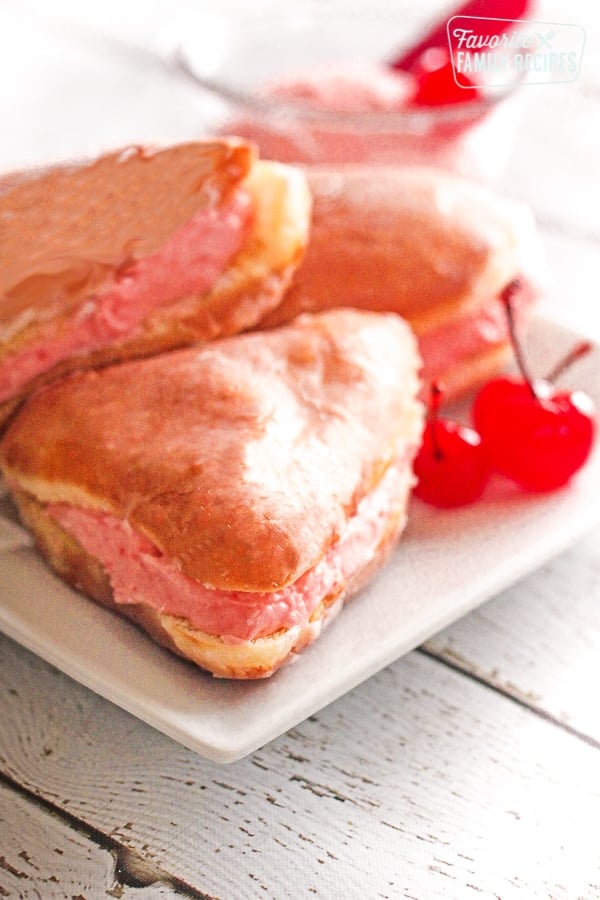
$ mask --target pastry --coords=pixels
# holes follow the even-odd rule
[[[414,455],[422,432],[423,409],[417,398],[419,359],[413,334],[397,315],[343,309],[302,317],[281,329],[245,334],[95,370],[71,373],[31,395],[11,420],[0,443],[0,467],[23,517],[51,565],[72,585],[137,622],[158,641],[218,676],[246,679],[268,676],[312,641],[332,615],[383,563],[404,528]]]
[[[516,316],[523,325],[536,299],[542,274],[541,250],[530,211],[523,205],[476,182],[428,167],[405,168],[316,166],[305,169],[313,196],[312,226],[308,249],[282,302],[259,323],[260,329],[282,324],[302,312],[328,309],[339,305],[381,311],[393,311],[403,316],[417,333],[424,366],[422,382],[443,381],[447,398],[464,392],[500,368],[511,354],[504,304],[498,299],[503,288],[518,276],[521,288],[512,295]]]
[[[305,248],[310,216],[310,197],[303,174],[289,166],[257,160],[253,149],[242,141],[222,139],[183,144],[161,149],[131,147],[87,162],[10,175],[0,179],[0,422],[32,388],[76,368],[96,366],[135,356],[142,356],[247,329],[278,303]]]

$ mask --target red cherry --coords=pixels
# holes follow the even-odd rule
[[[545,492],[555,490],[565,485],[584,464],[590,454],[594,438],[594,409],[591,399],[582,392],[558,392],[548,380],[534,382],[535,397],[528,384],[516,379],[505,378],[493,380],[484,386],[476,398],[473,410],[474,423],[482,436],[491,466],[497,471],[513,480],[526,490],[534,492]]]
[[[438,414],[442,391],[438,385],[434,384],[431,391],[430,415],[425,427],[422,443],[414,464],[414,471],[418,481],[414,491],[415,495],[429,504],[444,508],[458,507],[472,503],[481,496],[489,478],[489,468],[479,434],[472,429],[449,420],[439,419]]]
[[[467,0],[451,12],[444,10],[441,19],[437,20],[411,45],[392,59],[389,64],[394,69],[406,71],[414,71],[424,53],[431,49],[444,48],[448,45],[448,22],[451,17],[477,17],[477,34],[485,36],[500,36],[508,29],[512,29],[515,20],[522,18],[532,18],[533,0]]]
[[[481,435],[492,468],[515,481],[526,490],[534,492],[553,491],[568,483],[573,476],[586,462],[592,449],[595,431],[595,413],[593,401],[581,391],[568,392],[556,390],[552,382],[572,361],[590,349],[589,343],[578,345],[547,379],[533,381],[527,371],[516,335],[511,300],[517,285],[513,281],[504,291],[502,297],[506,307],[511,337],[522,378],[505,377],[493,379],[482,388],[475,399],[473,410],[474,424]]]
[[[462,73],[456,74],[447,51],[440,48],[426,51],[420,59],[418,67],[413,71],[416,81],[416,91],[411,100],[412,105],[432,107],[471,102],[479,98],[479,92],[470,79]]]

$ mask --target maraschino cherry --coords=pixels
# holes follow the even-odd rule
[[[394,69],[410,72],[414,71],[425,53],[432,49],[444,48],[448,47],[448,24],[454,17],[477,17],[477,36],[494,37],[498,38],[506,31],[514,28],[515,20],[522,18],[531,18],[532,8],[535,4],[530,0],[466,0],[453,9],[444,10],[440,18],[434,21],[418,39],[392,59],[389,64]]]
[[[431,397],[428,421],[425,426],[422,443],[414,464],[414,471],[418,481],[413,493],[422,500],[437,507],[450,508],[467,505],[475,501],[481,496],[489,478],[490,471],[480,437],[474,429],[450,420],[438,418],[443,389],[435,382],[431,388]]]
[[[579,344],[546,379],[533,380],[527,369],[516,333],[512,299],[519,286],[516,280],[506,287],[501,297],[506,309],[509,330],[521,378],[499,377],[488,382],[477,395],[473,409],[474,424],[481,436],[488,458],[493,469],[518,483],[523,489],[533,492],[546,492],[555,490],[566,484],[588,459],[593,445],[595,429],[595,412],[592,400],[582,391],[561,391],[555,388],[553,382],[573,360],[589,351],[590,344]]]
[[[415,92],[409,101],[412,105],[422,107],[432,107],[471,102],[480,98],[479,91],[468,77],[460,73],[460,85],[456,80],[457,76],[447,50],[436,48],[425,53],[412,73],[415,78]]]

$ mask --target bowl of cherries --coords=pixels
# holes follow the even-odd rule
[[[521,491],[536,494],[558,491],[568,485],[590,458],[597,429],[597,414],[593,401],[583,390],[563,390],[557,384],[562,374],[578,359],[590,352],[592,345],[586,341],[576,344],[544,378],[535,378],[529,371],[516,331],[511,299],[519,284],[513,281],[502,293],[518,372],[514,375],[501,375],[485,383],[474,397],[471,409],[471,425],[439,416],[444,386],[432,384],[428,418],[425,426],[422,444],[414,465],[417,482],[414,495],[432,506],[447,508],[466,506],[482,497],[490,481],[498,477],[510,480]]]

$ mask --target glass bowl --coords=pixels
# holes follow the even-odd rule
[[[518,115],[516,84],[480,93],[478,99],[432,107],[352,109],[351,96],[315,106],[305,99],[266,93],[264,88],[312,71],[323,74],[347,71],[355,73],[393,59],[409,39],[406,22],[395,15],[354,11],[334,14],[315,10],[264,16],[199,15],[188,21],[181,29],[171,57],[178,69],[193,80],[204,96],[207,126],[213,133],[237,135],[257,143],[261,157],[296,163],[399,165],[429,164],[488,181],[501,174],[512,147]]]

